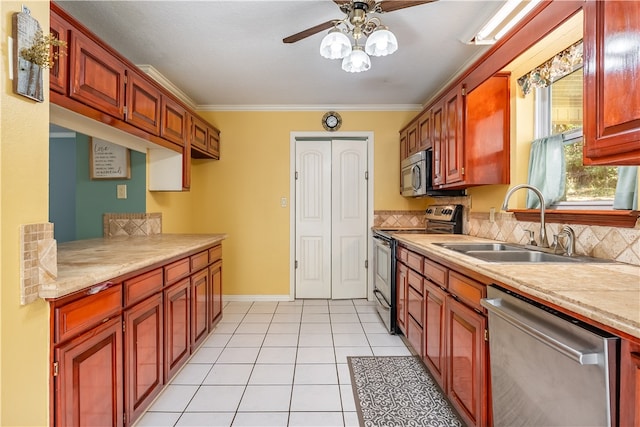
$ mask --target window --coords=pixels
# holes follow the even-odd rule
[[[536,89],[537,129],[538,137],[562,134],[564,139],[564,150],[566,170],[565,190],[564,196],[550,206],[553,208],[560,209],[588,209],[593,210],[612,209],[618,178],[618,168],[606,166],[583,166],[583,141],[582,137],[583,97],[583,73],[581,68],[545,87]]]

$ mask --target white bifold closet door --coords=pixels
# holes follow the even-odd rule
[[[324,140],[313,141],[296,141],[296,218],[295,255],[297,267],[295,271],[295,298],[327,298],[338,299],[367,297],[367,185],[366,178],[367,156],[367,142],[363,140]]]

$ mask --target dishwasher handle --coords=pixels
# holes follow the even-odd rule
[[[490,314],[494,314],[525,333],[564,355],[568,357],[572,360],[582,365],[595,365],[599,363],[599,353],[588,352],[584,352],[558,340],[546,333],[536,328],[525,317],[501,304],[502,298],[496,298],[492,299],[484,298],[479,303],[488,310]]]

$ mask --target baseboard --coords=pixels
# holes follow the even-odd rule
[[[223,295],[223,301],[284,301],[292,301],[293,299],[288,295]]]

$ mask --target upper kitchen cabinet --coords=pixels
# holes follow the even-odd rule
[[[417,128],[418,144],[417,151],[422,151],[427,149],[432,148],[432,114],[431,110],[427,110],[422,113],[419,117],[417,123]]]
[[[62,94],[66,94],[68,89],[68,62],[65,60],[56,60],[52,67],[50,69],[50,89]],[[50,18],[50,31],[53,36],[59,40],[64,42],[69,46],[69,34],[70,26],[62,17],[53,11],[51,11]],[[60,47],[51,46],[51,53],[54,54],[60,52]]]
[[[69,53],[71,87],[70,88],[70,97],[89,106],[119,119],[124,119],[125,91],[125,65],[117,58],[112,55],[98,44],[85,35],[78,31],[71,31]]]
[[[187,140],[188,136],[187,132],[189,128],[187,110],[171,98],[163,94],[161,102],[161,122],[160,135],[164,138],[179,145],[184,145]]]
[[[445,184],[449,185],[461,182],[465,171],[463,166],[465,145],[464,138],[464,89],[463,85],[459,85],[445,95],[444,104],[444,116],[443,127],[441,136],[444,149]]]
[[[127,70],[126,93],[126,108],[125,121],[154,135],[160,135],[161,119],[161,92],[138,73],[132,70]]]
[[[628,1],[600,1],[590,0],[584,3],[584,103],[585,107],[584,122],[584,164],[640,165],[640,98],[638,94],[638,84],[640,77],[640,2]]]
[[[220,139],[220,132],[215,128],[196,116],[192,115],[190,117],[191,129],[190,133],[191,155],[194,158],[209,158],[218,159],[219,157]]]

